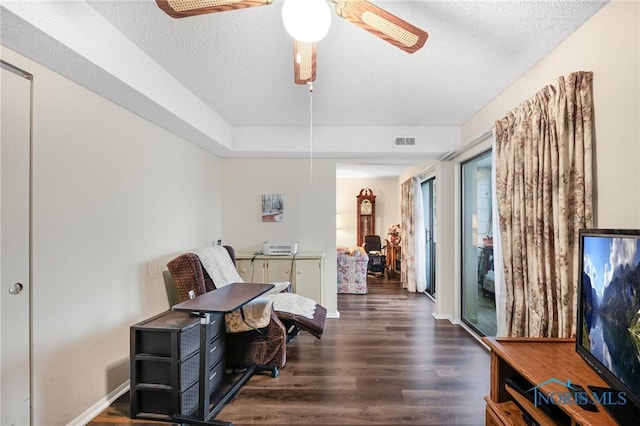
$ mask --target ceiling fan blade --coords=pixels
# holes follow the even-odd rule
[[[423,47],[428,37],[428,33],[365,0],[330,0],[336,4],[336,12],[339,16],[373,34],[399,48],[409,53],[413,53]]]
[[[294,40],[294,80],[296,84],[306,84],[315,81],[316,75],[316,43],[307,43]]]
[[[210,13],[227,11],[271,4],[274,0],[156,0],[157,5],[166,13],[173,18],[180,18]]]

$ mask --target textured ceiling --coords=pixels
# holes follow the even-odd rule
[[[310,125],[310,98],[306,87],[293,84],[292,40],[285,31],[281,19],[282,0],[268,6],[178,19],[170,18],[151,1],[48,2],[54,5],[45,9],[40,2],[2,2],[2,44],[46,65],[180,135],[223,155],[233,155],[237,147],[224,139],[238,141],[245,134],[240,130],[256,126],[291,128]],[[457,128],[547,54],[602,7],[606,1],[547,1],[376,1],[372,2],[430,33],[425,48],[409,55],[333,14],[329,35],[318,43],[317,79],[313,91],[313,126],[403,128]],[[367,157],[361,141],[351,147],[342,141],[335,154],[344,158]],[[412,159],[412,153],[393,151],[393,157]],[[166,92],[167,99],[160,99],[153,91]],[[216,149],[206,144],[212,141],[224,147]],[[354,131],[351,140],[357,141],[359,133]],[[440,147],[431,149],[435,153],[447,150]]]
[[[328,35],[318,43],[317,79],[314,85],[314,124],[321,125],[459,126],[570,34],[603,4],[580,1],[379,1],[374,3],[427,31],[430,36],[424,48],[414,54],[407,54],[334,15]],[[234,126],[255,125],[284,126],[306,124],[308,119],[306,87],[293,84],[292,40],[285,31],[281,18],[282,2],[276,1],[269,6],[179,19],[171,19],[152,2],[90,1],[90,5],[157,62]]]

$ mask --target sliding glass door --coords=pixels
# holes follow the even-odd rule
[[[436,218],[435,201],[435,177],[422,182],[423,215],[424,219],[425,245],[425,261],[426,283],[426,292],[435,298],[435,252],[436,246],[435,223]]]
[[[465,323],[478,331],[481,335],[496,336],[496,312],[494,288],[492,222],[492,156],[490,150],[462,164],[462,318]]]

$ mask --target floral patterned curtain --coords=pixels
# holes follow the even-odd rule
[[[576,72],[558,79],[496,123],[496,187],[506,290],[506,335],[511,336],[550,337],[575,337],[578,271],[578,229],[592,226],[592,72]]]
[[[414,231],[415,233],[414,198],[413,183],[411,178],[401,184],[401,226],[403,230],[403,234],[400,245],[402,258],[401,267],[401,280],[403,287],[412,292],[416,292],[415,254],[414,255],[415,238]]]

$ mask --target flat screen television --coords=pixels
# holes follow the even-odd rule
[[[578,316],[576,336],[576,350],[618,395],[622,396],[602,405],[622,424],[626,424],[625,418],[638,422],[640,402],[640,230],[585,229],[579,232],[579,271]]]

